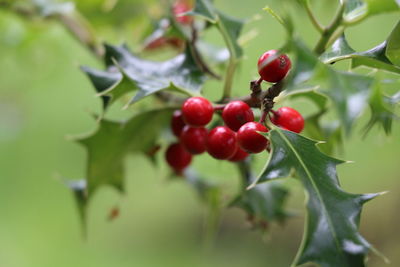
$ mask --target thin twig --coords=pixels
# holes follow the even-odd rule
[[[343,15],[345,8],[344,4],[340,1],[340,5],[332,21],[329,25],[322,33],[314,49],[314,52],[319,55],[323,53],[326,49],[329,43],[332,43],[335,39],[331,37],[339,38],[340,34],[335,34],[335,32],[339,29],[337,28],[342,28],[344,27],[340,27],[342,23],[343,19]]]
[[[192,28],[192,37],[189,43],[190,48],[195,61],[202,71],[208,74],[214,78],[219,80],[222,77],[212,71],[204,61],[196,46],[197,41],[198,37],[197,29],[192,25],[191,30]]]
[[[310,19],[315,28],[321,33],[325,32],[324,31],[324,26],[321,25],[315,16],[311,9],[310,2],[309,0],[305,1],[305,8]]]

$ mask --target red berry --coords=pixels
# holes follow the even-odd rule
[[[207,152],[213,157],[217,159],[227,159],[232,157],[235,153],[238,147],[236,141],[235,132],[225,126],[218,126],[210,131],[208,135],[207,142]]]
[[[249,153],[258,153],[262,151],[267,147],[268,141],[265,137],[257,132],[268,132],[268,129],[263,125],[257,122],[248,122],[239,129],[237,133],[237,141],[240,147],[244,150]]]
[[[271,117],[271,121],[276,125],[283,128],[294,132],[299,133],[303,130],[304,126],[304,119],[300,113],[296,110],[292,108],[288,107],[282,107],[277,110],[277,111],[273,113],[273,117]]]
[[[182,131],[181,135],[180,136],[180,141],[183,146],[189,153],[194,154],[199,154],[203,153],[206,149],[207,131],[207,129],[203,127],[199,128],[189,127],[191,126],[185,126]]]
[[[191,10],[192,8],[190,4],[185,1],[177,1],[173,6],[173,13],[177,22],[187,25],[192,23],[193,21],[193,17],[191,16],[182,16],[179,14],[185,13]]]
[[[204,126],[210,122],[212,118],[213,114],[213,107],[211,103],[206,99],[202,97],[191,97],[185,101],[182,107],[182,115],[185,122],[189,125],[195,127],[200,127]]]
[[[175,136],[179,137],[182,131],[186,124],[185,123],[182,116],[182,112],[179,110],[175,110],[172,117],[170,125],[173,133]]]
[[[223,110],[222,115],[222,117],[225,123],[228,127],[234,131],[237,131],[241,126],[247,122],[254,121],[254,115],[252,110],[251,109],[245,102],[241,101],[233,101],[229,103],[228,103]]]
[[[167,163],[172,167],[175,171],[180,172],[184,169],[190,164],[192,159],[192,155],[186,151],[182,145],[178,143],[174,143],[169,146],[167,150],[165,155]]]
[[[232,162],[236,162],[241,161],[248,157],[249,155],[248,153],[243,150],[239,147],[238,148],[235,154],[230,158],[228,160]]]
[[[291,68],[291,62],[287,55],[283,54],[278,56],[278,50],[269,50],[260,57],[258,61],[258,71],[262,79],[266,81],[274,83],[279,81],[283,79]],[[271,61],[271,56],[278,57]]]

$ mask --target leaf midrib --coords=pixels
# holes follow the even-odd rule
[[[295,149],[287,138],[280,130],[276,130],[281,137],[291,150],[292,150],[300,164],[306,173],[313,187],[317,194],[318,198],[321,202],[323,207],[323,212],[327,218],[328,224],[335,241],[336,245],[338,249],[341,253],[342,255],[342,250],[340,249],[340,245],[335,231],[334,230],[333,224],[328,212],[327,211],[324,200],[312,176],[305,163],[304,163],[296,149]]]

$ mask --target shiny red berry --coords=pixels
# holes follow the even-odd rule
[[[213,114],[213,107],[211,103],[206,99],[202,97],[191,97],[185,101],[182,107],[182,113],[184,121],[189,125],[195,127],[200,127],[204,126],[210,122],[212,118]]]
[[[266,149],[268,141],[265,137],[257,132],[268,132],[268,129],[263,125],[257,122],[248,122],[239,129],[237,133],[237,141],[239,146],[245,151],[249,153],[258,153]]]
[[[182,131],[186,124],[185,123],[182,116],[182,112],[180,110],[176,110],[173,114],[170,125],[173,133],[175,136],[179,137]]]
[[[175,171],[180,172],[184,169],[190,164],[192,159],[192,155],[186,151],[182,145],[178,143],[175,143],[170,145],[166,151],[165,156],[166,160],[170,167],[172,167]]]
[[[181,14],[185,13],[191,10],[192,8],[192,6],[186,1],[184,1],[180,0],[182,1],[177,1],[173,6],[173,13],[177,22],[187,25],[192,23],[193,21],[193,17],[191,16],[182,16]]]
[[[230,158],[228,160],[232,162],[236,162],[241,161],[245,159],[249,156],[249,154],[239,147],[238,148],[235,154]]]
[[[251,109],[245,102],[241,101],[233,101],[229,103],[228,103],[223,110],[222,115],[222,117],[225,123],[228,127],[234,131],[237,131],[241,126],[247,122],[254,121],[254,115],[252,110]]]
[[[272,123],[273,123],[278,126],[293,132],[299,133],[303,130],[304,126],[304,119],[300,113],[296,110],[292,108],[288,107],[282,107],[273,113],[274,114],[271,118]]]
[[[206,149],[206,142],[208,133],[206,128],[202,127],[198,128],[191,127],[189,126],[185,126],[182,131],[181,135],[180,136],[180,142],[187,151],[192,154],[199,154],[203,153]]]
[[[227,159],[233,157],[238,147],[236,141],[235,132],[225,126],[218,126],[210,131],[208,135],[207,142],[207,152],[213,157],[217,159]]]
[[[288,56],[285,54],[278,55],[278,50],[269,50],[260,57],[258,61],[258,71],[262,79],[268,82],[276,83],[283,79],[291,68],[291,62]],[[277,57],[274,59],[271,57]]]

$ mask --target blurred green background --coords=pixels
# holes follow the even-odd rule
[[[68,140],[68,136],[92,132],[97,125],[89,113],[100,111],[100,102],[88,80],[78,67],[84,65],[101,68],[101,64],[60,25],[52,21],[26,20],[0,8],[0,267],[23,267],[80,266],[84,267],[135,266],[228,266],[232,267],[251,266],[289,266],[300,243],[304,223],[303,190],[295,180],[286,183],[292,190],[288,205],[300,215],[290,220],[283,227],[272,225],[270,235],[251,230],[241,209],[232,208],[224,212],[215,247],[206,253],[202,248],[202,228],[205,210],[192,188],[181,181],[169,181],[164,168],[156,170],[145,157],[132,156],[127,159],[127,193],[122,197],[109,187],[101,189],[90,204],[88,219],[88,237],[83,239],[78,215],[72,193],[60,182],[59,176],[78,179],[84,177],[86,155],[82,146]],[[397,228],[400,223],[400,141],[400,127],[396,121],[392,136],[386,137],[381,130],[374,128],[366,138],[362,138],[361,130],[369,115],[366,111],[351,138],[345,141],[343,152],[339,157],[356,162],[339,166],[339,176],[345,190],[356,193],[390,191],[365,206],[361,222],[361,232],[372,244],[392,261],[392,266],[400,266],[400,235]],[[234,93],[239,96],[248,93],[248,81],[256,77],[256,61],[263,51],[279,47],[285,41],[284,29],[261,9],[269,2],[261,1],[218,0],[216,5],[226,13],[242,18],[255,18],[246,25],[244,33],[254,30],[259,34],[244,47],[245,58],[235,79]],[[129,10],[129,1],[117,1],[115,10],[124,11],[125,17],[118,13],[95,9],[104,1],[77,1],[77,5],[95,25],[101,39],[116,44],[126,39],[135,49],[140,37],[133,25],[140,25],[149,13],[158,14],[163,7],[152,1],[146,6],[143,1],[130,1],[142,8]],[[398,14],[383,14],[370,19],[346,31],[349,42],[357,50],[369,49],[384,40],[398,19]],[[195,160],[195,165],[216,177],[229,188],[236,188],[239,177],[229,164],[213,161],[203,156]],[[317,35],[305,15],[298,7],[294,7],[297,30],[308,45],[315,43]],[[334,10],[336,1],[314,1],[314,7],[320,19],[326,23]],[[206,84],[205,93],[212,99],[219,97],[222,85],[212,81]],[[108,213],[115,205],[120,208],[120,216],[112,221],[107,220]],[[384,261],[371,253],[369,266],[385,266]],[[205,38],[217,44],[221,44],[220,36],[212,32]],[[112,111],[113,117],[129,117],[129,111]],[[306,103],[292,103],[300,110],[307,110]],[[264,154],[260,159],[260,167],[266,158]]]

